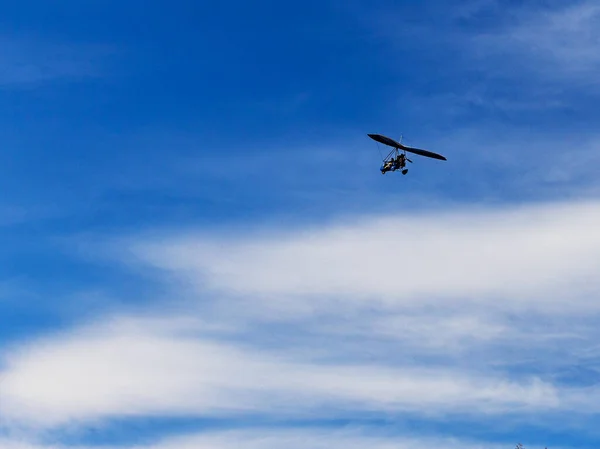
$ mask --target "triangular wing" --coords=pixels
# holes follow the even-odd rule
[[[407,147],[388,137],[380,134],[366,134],[371,138],[376,141],[394,148],[400,149],[409,152],[423,156],[446,161],[447,159],[443,156],[439,154],[426,150],[411,147]]]
[[[402,146],[401,144],[394,140],[386,136],[384,136],[380,134],[367,134],[369,137],[378,142],[395,148],[401,148]]]
[[[399,147],[408,152],[409,152],[423,156],[432,158],[446,161],[447,159],[443,156],[439,154],[426,150],[414,148],[403,146]]]

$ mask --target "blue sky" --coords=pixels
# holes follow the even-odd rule
[[[280,2],[120,2],[106,1],[15,2],[0,6],[0,167],[0,244],[0,446],[7,449],[124,448],[406,448],[418,445],[451,448],[510,448],[520,441],[528,448],[596,448],[600,442],[598,414],[600,386],[598,253],[600,249],[599,119],[600,7],[591,0],[531,2],[480,0],[449,2],[334,1]],[[379,174],[379,147],[365,135],[375,131],[446,155],[447,163],[416,157],[407,176]]]

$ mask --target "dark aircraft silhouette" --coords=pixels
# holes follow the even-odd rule
[[[386,157],[380,169],[383,175],[384,174],[389,171],[395,171],[401,169],[404,176],[408,171],[405,167],[407,161],[412,163],[412,161],[406,157],[406,152],[408,152],[423,156],[446,161],[447,159],[443,156],[439,154],[425,150],[406,146],[388,137],[378,134],[367,134],[369,137],[378,142],[394,148]]]

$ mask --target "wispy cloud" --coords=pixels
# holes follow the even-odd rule
[[[567,370],[583,366],[592,371],[600,367],[600,355],[594,345],[598,335],[592,322],[598,315],[598,302],[593,300],[599,289],[594,262],[600,243],[596,237],[600,214],[598,202],[551,204],[499,210],[428,212],[402,217],[374,217],[336,225],[211,234],[169,235],[154,233],[152,238],[134,237],[119,241],[117,256],[139,268],[140,261],[164,271],[171,303],[186,301],[186,318],[161,306],[143,316],[117,314],[99,318],[96,322],[15,346],[5,352],[1,378],[3,423],[45,429],[102,421],[109,418],[142,416],[279,416],[287,418],[349,416],[356,412],[407,413],[440,418],[457,413],[478,420],[489,414],[596,414],[600,391],[594,383],[566,382]],[[124,257],[123,247],[137,258]]]
[[[330,351],[348,359],[364,357],[345,340],[360,341],[360,348],[391,365],[400,364],[407,357],[416,360],[427,358],[429,366],[475,369],[493,376],[518,365],[521,374],[537,374],[551,382],[558,381],[575,366],[600,367],[594,345],[598,335],[592,323],[600,310],[596,296],[600,289],[594,261],[600,247],[596,230],[600,222],[600,204],[595,200],[572,203],[552,203],[495,208],[473,208],[375,216],[314,227],[304,225],[198,233],[154,233],[150,239],[143,237],[119,243],[119,249],[126,248],[135,256],[129,260],[136,264],[141,261],[168,274],[168,280],[207,316],[233,323],[245,330],[247,324],[286,323],[288,332],[313,335],[307,341],[313,351]],[[391,348],[402,349],[396,356]],[[204,298],[198,303],[194,295]],[[476,353],[476,361],[468,357]]]
[[[494,73],[499,76],[522,77],[528,73],[534,76],[538,81],[542,79],[558,81],[567,79],[594,83],[592,76],[600,65],[600,8],[596,2],[589,0],[578,0],[574,2],[549,4],[529,3],[510,5],[498,0],[476,0],[464,2],[460,6],[443,9],[443,19],[439,20],[444,24],[447,37],[443,44],[460,48],[463,52],[458,61],[465,63],[473,57],[482,65],[467,65],[468,69],[487,68],[491,79]]]
[[[544,9],[527,6],[516,10],[508,10],[510,20],[500,30],[477,35],[475,39],[475,47],[480,56],[488,58],[492,55],[498,58],[518,57],[520,68],[526,67],[535,70],[537,74],[550,78],[562,75],[593,83],[597,82],[595,74],[600,65],[600,6],[594,1],[580,1],[568,3],[564,6]],[[509,59],[510,67],[514,67],[514,60]]]
[[[328,226],[315,232],[273,230],[253,237],[184,235],[157,242],[141,242],[131,249],[141,258],[158,267],[170,270],[200,287],[245,295],[313,298],[313,305],[327,304],[327,296],[393,305],[405,305],[444,301],[488,302],[501,298],[508,304],[550,309],[556,306],[563,308],[568,294],[569,309],[598,309],[598,304],[589,302],[585,294],[598,288],[593,261],[600,248],[597,230],[600,220],[600,205],[594,201],[577,204],[555,204],[487,211],[483,210],[424,213],[420,215],[362,219],[354,223]]]
[[[301,430],[293,430],[264,428],[248,431],[212,431],[163,439],[155,443],[150,444],[120,445],[124,449],[230,449],[242,447],[250,449],[278,449],[283,447],[291,449],[304,449],[308,447],[316,449],[362,449],[366,447],[377,449],[406,449],[423,446],[430,447],[443,447],[449,449],[505,449],[514,446],[513,441],[503,444],[438,437],[414,437],[370,432],[362,428],[353,428],[345,430],[325,430],[317,428],[305,428]],[[65,449],[73,446],[5,440],[0,439],[0,445],[5,449]],[[77,446],[77,449],[108,448],[108,446],[83,446]]]
[[[539,1],[508,5],[498,0],[475,0],[462,2],[458,5],[439,2],[417,7],[418,12],[406,11],[396,4],[393,8],[370,7],[357,13],[379,42],[395,51],[386,56],[411,57],[406,63],[390,66],[401,76],[406,67],[422,65],[431,71],[427,78],[434,88],[419,91],[410,108],[424,108],[424,120],[429,121],[433,110],[439,115],[458,115],[462,123],[477,121],[482,111],[497,122],[507,119],[514,123],[532,123],[539,114],[547,118],[551,112],[569,113],[562,116],[563,121],[576,115],[577,119],[594,113],[593,104],[584,105],[585,100],[599,95],[597,71],[600,67],[600,9],[595,1],[558,2],[542,5]],[[401,84],[397,90],[403,97],[406,89]],[[433,96],[436,104],[427,103]],[[405,99],[401,109],[408,107]],[[442,32],[444,39],[438,38]]]
[[[359,411],[412,411],[438,415],[460,410],[466,412],[476,407],[479,413],[497,413],[509,410],[560,406],[560,393],[553,386],[535,379],[518,383],[501,377],[487,378],[447,369],[429,369],[409,366],[401,368],[351,363],[315,363],[294,352],[278,353],[215,341],[198,335],[198,329],[181,321],[108,320],[108,324],[73,331],[62,337],[33,342],[11,354],[6,361],[1,380],[3,388],[3,421],[45,428],[72,423],[82,424],[113,417],[164,415],[220,416],[252,414],[295,417],[326,417],[335,409],[340,416]]]
[[[412,438],[404,436],[382,435],[367,435],[364,429],[354,429],[339,431],[330,431],[309,428],[305,430],[282,430],[276,431],[265,429],[247,431],[213,432],[176,438],[153,445],[148,449],[229,449],[242,445],[246,448],[253,449],[272,449],[285,447],[291,449],[303,449],[307,447],[318,449],[333,448],[362,449],[366,447],[378,449],[407,449],[421,446],[434,447],[442,447],[450,449],[501,449],[501,445],[484,442],[462,441],[450,438]]]

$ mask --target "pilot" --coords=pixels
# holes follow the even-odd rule
[[[405,160],[405,155],[403,154],[399,154],[397,157],[396,162],[397,166],[401,168],[405,166],[406,165]]]

